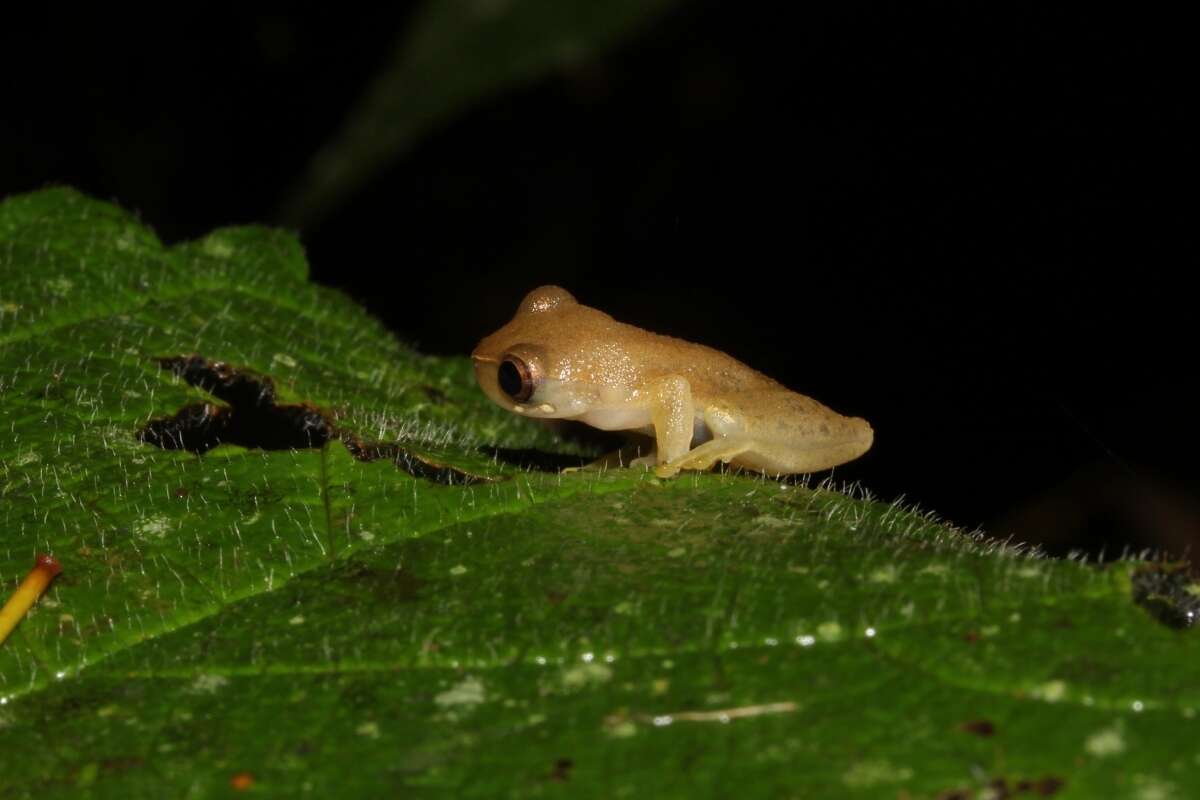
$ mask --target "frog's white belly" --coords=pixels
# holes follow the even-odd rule
[[[654,437],[655,433],[650,412],[643,408],[618,406],[614,407],[593,409],[574,418],[584,423],[602,430],[628,430]],[[693,427],[692,448],[711,439],[712,435],[703,417],[698,415],[694,418]]]
[[[641,429],[652,425],[652,419],[649,409],[635,406],[611,406],[591,409],[576,417],[579,421],[602,430],[620,430]]]

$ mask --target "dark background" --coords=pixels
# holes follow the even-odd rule
[[[968,528],[1093,554],[1151,547],[1182,554],[1200,535],[1193,382],[1193,247],[1183,232],[1184,197],[1192,211],[1191,140],[1182,109],[1195,98],[1183,79],[1182,23],[1143,11],[990,10],[886,11],[858,8],[779,9],[694,1],[682,4],[618,46],[478,103],[440,127],[327,214],[299,226],[316,280],[353,294],[402,338],[431,353],[461,355],[509,318],[526,290],[551,281],[622,320],[714,346],[845,413],[868,417],[877,432],[872,452],[835,472],[888,500],[901,495]],[[281,210],[316,150],[330,140],[414,18],[411,5],[368,17],[312,12],[220,18],[198,12],[151,29],[95,11],[8,27],[1,35],[0,195],[64,183],[133,209],[169,243],[237,222],[293,223]]]

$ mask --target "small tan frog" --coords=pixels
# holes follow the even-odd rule
[[[472,353],[477,380],[487,397],[514,413],[536,418],[577,420],[602,430],[628,430],[654,437],[657,450],[630,462],[634,465],[653,466],[658,477],[673,477],[682,469],[707,470],[719,460],[773,475],[815,472],[858,458],[872,446],[873,430],[864,419],[842,416],[809,397],[794,392],[727,355],[709,347],[650,332],[615,320],[601,311],[579,304],[566,289],[545,285],[527,294],[510,323],[481,341]]]

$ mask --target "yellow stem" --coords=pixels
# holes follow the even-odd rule
[[[61,566],[53,556],[39,553],[34,566],[8,600],[0,611],[0,645],[4,642],[12,631],[42,594],[56,575],[61,571]]]

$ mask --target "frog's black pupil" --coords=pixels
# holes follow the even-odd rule
[[[520,397],[523,393],[523,380],[521,371],[512,360],[505,360],[500,365],[498,375],[499,386],[505,394],[515,399]]]

